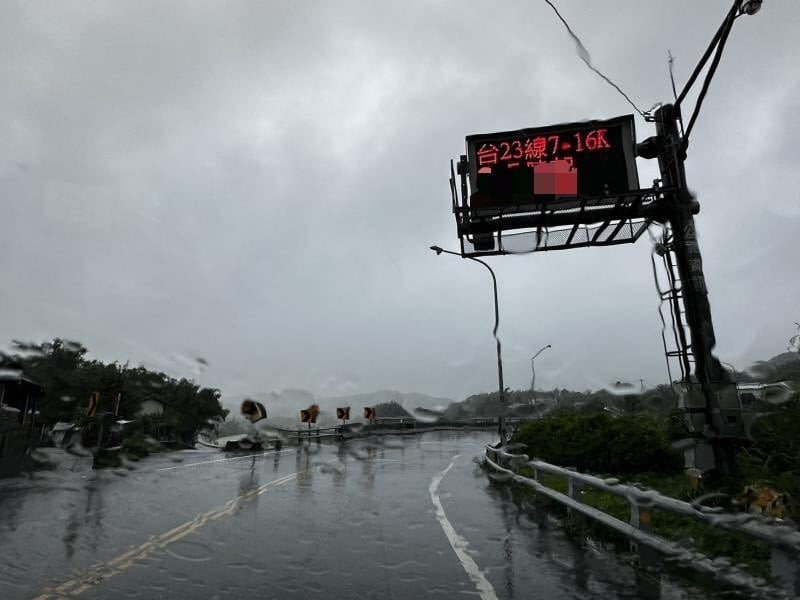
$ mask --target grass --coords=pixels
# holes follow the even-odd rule
[[[797,431],[800,426],[800,399],[761,417],[753,427],[753,439],[739,451],[735,472],[700,480],[691,480],[683,471],[683,457],[671,448],[670,441],[686,434],[674,425],[683,421],[656,415],[629,415],[618,417],[588,412],[564,411],[529,423],[516,432],[513,441],[525,444],[525,453],[553,464],[575,466],[582,472],[615,477],[630,483],[635,482],[673,498],[689,501],[702,497],[703,506],[719,506],[728,513],[741,510],[734,500],[749,485],[770,487],[800,500],[800,445]],[[652,513],[651,529],[654,534],[712,558],[724,557],[752,575],[769,579],[770,548],[762,542],[717,528],[704,522],[655,509]],[[586,517],[571,515],[565,507],[544,497],[538,498],[529,487],[519,492],[546,506],[549,513],[563,517],[564,527],[577,537],[591,537],[598,540],[628,543],[626,537]],[[627,498],[586,487],[581,494],[581,501],[624,522],[630,521],[630,506]],[[556,491],[567,493],[567,482],[562,476],[543,475],[540,482]],[[786,511],[796,521],[800,521],[800,506],[790,500]],[[532,476],[532,470],[528,468],[524,475]]]

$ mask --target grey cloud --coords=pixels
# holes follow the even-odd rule
[[[452,257],[435,257],[427,248],[432,242],[455,248],[456,240],[447,187],[448,160],[462,152],[465,134],[628,113],[627,103],[580,63],[571,41],[544,2],[507,2],[502,6],[455,2],[387,2],[154,3],[72,4],[6,3],[0,23],[0,75],[5,83],[0,102],[0,268],[6,284],[0,322],[3,338],[75,337],[103,358],[149,362],[241,395],[297,387],[321,397],[390,388],[455,397],[495,387],[490,282],[480,267]],[[698,222],[722,358],[740,364],[781,352],[794,321],[799,284],[794,276],[797,196],[792,191],[799,75],[793,65],[799,47],[790,25],[800,9],[792,3],[769,2],[757,16],[738,20],[689,148],[688,178],[703,206]],[[554,346],[537,360],[537,380],[541,386],[586,387],[623,379],[666,380],[646,238],[634,246],[493,259],[500,282],[507,385],[524,388],[530,381],[529,355],[547,342]],[[645,108],[670,97],[665,50],[674,53],[679,84],[685,80],[726,9],[714,3],[560,3],[599,66]],[[198,374],[174,356],[204,356],[210,365]],[[654,165],[641,163],[642,184],[654,178]],[[636,120],[639,139],[652,135],[652,125]]]

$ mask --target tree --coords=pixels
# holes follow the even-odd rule
[[[60,420],[70,420],[82,398],[88,399],[88,393],[79,376],[87,349],[77,342],[57,338],[51,341],[39,344],[14,341],[12,354],[0,354],[0,366],[20,370],[24,376],[43,386],[46,394],[39,402],[40,419],[46,422],[54,422]]]
[[[378,418],[385,417],[399,417],[412,418],[412,415],[407,411],[397,402],[397,401],[393,400],[389,402],[377,404],[375,408]]]
[[[80,343],[57,338],[52,341],[39,344],[15,341],[11,354],[0,354],[0,367],[16,369],[45,388],[45,395],[39,403],[40,421],[50,425],[58,421],[73,421],[85,416],[89,395],[93,392],[100,392],[99,412],[113,412],[119,399],[119,416],[134,419],[145,400],[157,400],[164,405],[164,413],[159,418],[142,419],[143,426],[149,433],[161,435],[167,430],[189,444],[198,430],[207,427],[210,421],[223,417],[228,413],[220,404],[221,391],[213,388],[202,388],[191,380],[173,378],[162,372],[150,371],[142,366],[131,368],[127,364],[111,363],[86,359],[87,348]]]

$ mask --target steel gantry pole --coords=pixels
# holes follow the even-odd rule
[[[673,238],[673,246],[680,283],[680,292],[690,336],[689,346],[695,362],[693,374],[695,381],[686,382],[698,385],[703,395],[704,436],[709,438],[714,448],[716,466],[726,468],[732,459],[730,449],[725,447],[723,441],[726,425],[722,419],[719,394],[723,386],[732,382],[729,374],[712,352],[716,342],[708,294],[693,215],[699,212],[699,205],[687,188],[684,162],[686,156],[684,143],[678,128],[679,113],[672,105],[668,104],[659,108],[655,113],[656,130],[660,148],[658,158],[662,180],[666,188],[673,189],[668,206],[668,221],[671,227]]]

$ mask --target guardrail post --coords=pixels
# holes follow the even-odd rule
[[[771,574],[778,580],[780,587],[793,596],[800,596],[800,556],[777,546],[771,547]]]
[[[649,501],[639,499],[630,501],[630,524],[639,529],[646,532],[650,532],[652,528],[652,514],[653,504]],[[658,553],[654,548],[632,541],[630,543],[631,547],[638,555],[640,567],[644,568],[658,565]]]
[[[567,495],[572,499],[578,502],[582,502],[581,493],[583,487],[583,483],[571,477],[568,477],[568,484]],[[583,518],[580,514],[568,508],[567,511],[570,519],[575,520]],[[568,470],[574,470],[573,468]]]
[[[537,482],[541,484],[542,482],[542,474],[540,470],[536,468],[534,468],[533,473],[533,479]]]
[[[496,463],[500,466],[504,468],[508,468],[507,467],[505,460],[506,460],[502,453],[496,452],[495,455]]]

